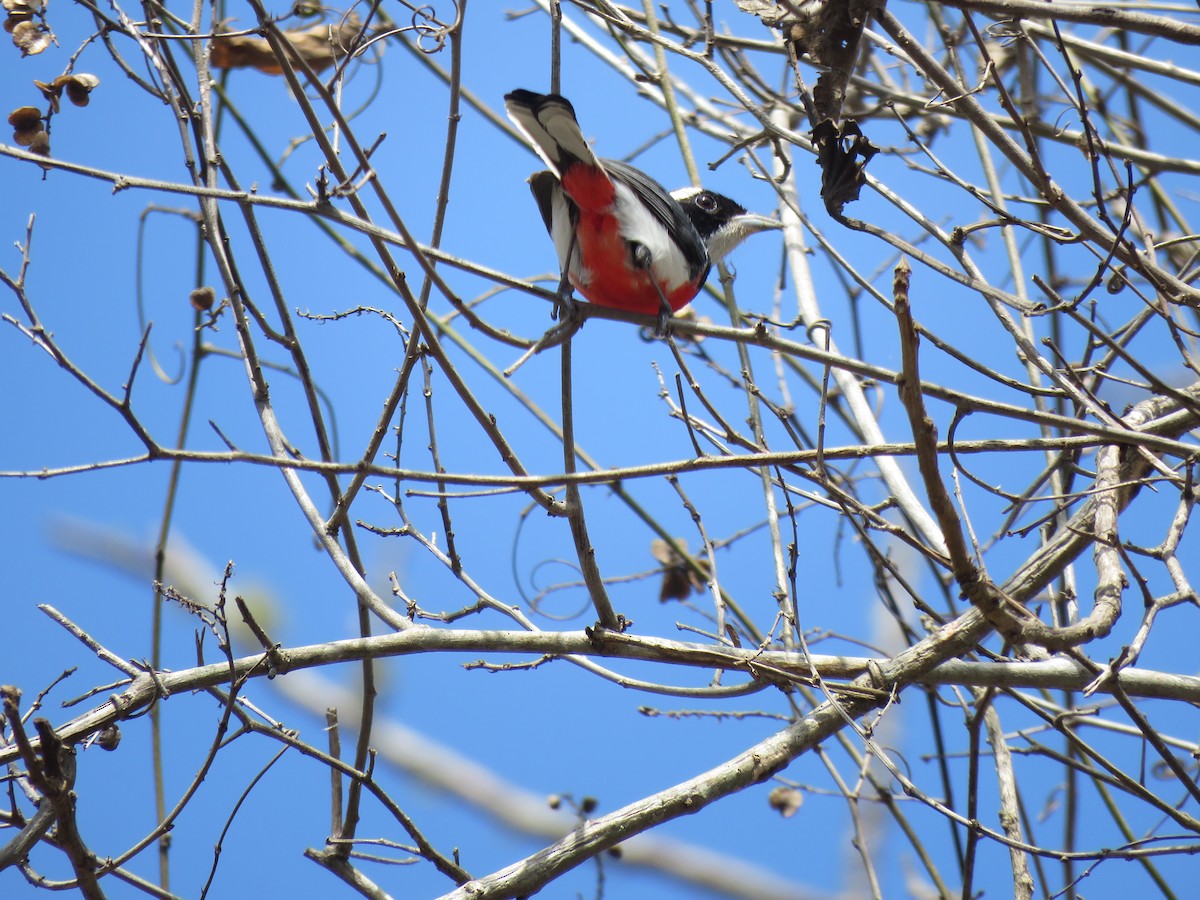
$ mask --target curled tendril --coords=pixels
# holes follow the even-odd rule
[[[414,8],[411,20],[411,28],[418,35],[417,46],[422,52],[429,54],[437,53],[444,49],[448,37],[461,23],[461,11],[457,4],[454,5],[455,13],[452,23],[447,24],[438,18],[434,9],[430,4]]]

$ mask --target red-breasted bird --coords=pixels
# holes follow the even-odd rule
[[[556,249],[561,269],[572,286],[591,303],[644,314],[658,315],[660,335],[670,315],[690,302],[702,287],[711,268],[746,237],[758,231],[782,227],[777,220],[749,213],[733,200],[705,189],[686,188],[670,193],[642,171],[617,160],[597,158],[578,125],[572,104],[560,95],[517,90],[504,96],[507,113],[549,168],[530,177],[531,189]]]

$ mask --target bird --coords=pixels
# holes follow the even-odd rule
[[[569,302],[568,284],[592,304],[658,317],[656,334],[665,335],[667,320],[697,295],[714,265],[752,233],[783,227],[776,219],[750,213],[731,198],[694,186],[671,192],[645,173],[619,160],[598,158],[584,136],[571,103],[564,96],[519,89],[504,95],[507,114],[550,170],[533,173],[528,182],[557,253],[563,277],[559,300]]]

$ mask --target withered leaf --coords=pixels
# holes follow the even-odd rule
[[[797,813],[803,802],[803,794],[794,788],[781,785],[772,789],[769,794],[768,801],[771,808],[779,812],[783,818],[790,818]]]
[[[50,104],[52,113],[57,113],[60,108],[60,99],[65,90],[69,100],[75,105],[81,107],[89,105],[90,93],[100,84],[100,80],[97,76],[86,73],[62,74],[49,83],[34,80],[35,86],[39,88]]]
[[[122,734],[118,725],[113,724],[104,728],[96,734],[94,743],[98,746],[107,751],[111,751],[116,750],[121,741]]]
[[[189,295],[189,301],[192,307],[198,311],[208,311],[213,308],[215,301],[215,290],[210,286],[202,286],[191,291]]]
[[[737,7],[743,12],[760,18],[765,26],[776,27],[798,7],[806,5],[803,0],[799,3],[786,4],[774,2],[774,0],[736,0]]]
[[[44,24],[27,19],[22,19],[12,26],[11,31],[13,44],[20,50],[23,57],[42,53],[50,44],[54,36]]]
[[[50,109],[51,113],[58,113],[60,108],[59,99],[59,91],[55,89],[53,83],[46,83],[35,79],[33,83],[41,92],[50,105]]]
[[[2,0],[1,4],[5,11],[12,15],[28,17],[41,14],[44,9],[44,4],[43,0]]]
[[[50,156],[50,147],[49,136],[47,132],[43,130],[35,133],[29,143],[28,148],[30,152],[45,156]]]
[[[701,593],[705,588],[705,582],[672,547],[667,541],[656,539],[651,542],[651,553],[657,561],[663,564],[663,579],[660,591],[660,603],[673,599],[680,600],[686,599],[692,592]],[[686,542],[677,538],[676,542],[682,547],[686,547]],[[705,563],[701,559],[700,566],[706,568]]]
[[[8,115],[8,123],[18,130],[24,130],[32,128],[36,126],[40,129],[42,120],[41,112],[35,107],[27,106],[17,108]]]
[[[90,92],[98,86],[100,82],[99,77],[86,73],[80,73],[65,77],[65,92],[72,103],[80,108],[88,105]]]
[[[282,32],[297,54],[315,71],[319,72],[333,65],[338,59],[343,58],[361,31],[361,22],[357,17],[347,16],[336,26],[325,23],[302,30]],[[247,35],[217,35],[213,40],[210,60],[212,67],[221,69],[252,68],[270,75],[281,75],[284,69],[266,39]]]
[[[8,116],[8,122],[14,129],[14,140],[17,145],[29,147],[38,133],[44,133],[44,126],[40,111],[36,107],[24,106],[16,109]]]
[[[767,0],[737,0],[740,9],[759,18],[765,26],[779,30],[798,58],[805,54],[822,69],[813,92],[817,119],[840,120],[848,83],[856,62],[863,29],[874,11],[883,6],[886,0],[791,0],[787,2],[771,2]]]
[[[822,170],[822,185],[820,194],[830,214],[835,217],[840,217],[846,204],[858,199],[862,187],[865,182],[865,168],[870,159],[880,151],[863,135],[856,122],[847,119],[840,127],[826,118],[813,129],[813,140],[817,148],[817,161]]]

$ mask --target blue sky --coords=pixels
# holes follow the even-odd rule
[[[531,672],[489,674],[460,667],[475,656],[432,655],[382,661],[380,714],[485,765],[532,795],[596,795],[602,814],[717,765],[779,728],[778,721],[647,718],[637,708],[713,708],[619,689],[560,662]],[[149,347],[167,375],[183,372],[194,324],[187,296],[198,280],[192,200],[163,192],[131,190],[6,159],[0,218],[0,267],[15,273],[28,217],[37,213],[27,289],[46,327],[70,357],[106,390],[119,393],[128,378],[145,320],[154,322]],[[79,669],[50,695],[43,713],[56,723],[77,713],[58,704],[116,676],[35,607],[51,603],[119,656],[140,661],[150,653],[149,552],[160,524],[169,469],[161,463],[57,478],[0,480],[0,540],[7,642],[0,659],[0,682],[20,684],[27,702],[69,666]],[[172,531],[180,554],[195,562],[187,589],[215,599],[217,573],[232,559],[237,569],[230,590],[257,601],[274,639],[298,646],[357,634],[353,597],[314,543],[280,477],[264,467],[209,465],[185,469]],[[692,457],[692,443],[659,396],[658,367],[672,392],[676,366],[664,344],[644,342],[628,325],[592,320],[575,340],[576,439],[606,467]],[[662,828],[669,836],[747,860],[798,884],[829,892],[848,887],[856,863],[843,802],[814,753],[783,774],[816,790],[796,818],[784,821],[767,807],[765,784]],[[0,469],[12,471],[120,459],[141,451],[119,418],[7,324],[0,333]],[[449,252],[520,277],[554,276],[555,257],[525,183],[537,159],[466,106],[443,245]],[[238,813],[225,844],[212,895],[333,893],[333,879],[299,856],[328,833],[328,774],[292,752],[271,768]],[[376,66],[361,66],[345,91],[360,138],[387,132],[372,161],[414,234],[428,236],[443,146],[447,92],[415,58],[393,45]],[[88,109],[66,108],[53,122],[54,158],[176,182],[187,181],[173,119],[114,67],[97,44],[77,64],[103,79]],[[505,603],[573,575],[566,523],[526,510],[528,497],[508,495],[455,502],[455,529],[469,570]],[[298,319],[301,339],[335,411],[342,459],[358,458],[403,358],[395,330],[375,315],[329,323]],[[827,512],[800,512],[801,624],[835,636],[814,649],[857,655],[862,650],[837,634],[886,645],[891,639],[861,550]],[[290,309],[325,316],[361,305],[399,311],[399,300],[299,216],[263,209],[259,214]],[[120,752],[86,751],[80,762],[80,825],[98,854],[118,853],[152,827],[147,721],[126,722]],[[547,87],[547,20],[478,4],[468,12],[462,83],[495,110],[513,87]],[[626,157],[664,127],[665,119],[623,79],[577,44],[564,42],[563,88],[602,156]],[[279,747],[263,739],[241,738],[224,752],[174,830],[172,889],[195,897],[208,875],[210,848],[243,789]],[[538,850],[544,840],[511,834],[461,800],[387,768],[384,777],[397,800],[441,850],[459,847],[466,868],[480,876]],[[266,449],[240,361],[211,355],[203,364],[188,447],[220,451],[225,437],[244,450]],[[917,270],[918,316],[982,361],[1019,377],[1010,343],[973,296]],[[370,583],[386,597],[390,570],[426,609],[457,609],[474,601],[468,590],[411,542],[361,536]],[[558,472],[562,448],[507,390],[456,347],[450,353],[533,472]],[[602,571],[615,576],[651,571],[650,534],[610,491],[598,488],[583,495]],[[210,741],[221,709],[206,696],[175,696],[165,703],[168,802],[185,789]],[[239,109],[276,159],[305,125],[282,79],[240,70],[228,83]],[[746,472],[680,479],[716,538],[761,521],[761,486]],[[0,52],[0,72],[11,106],[40,102],[28,81],[53,77],[93,26],[80,8],[61,5],[50,18],[63,45],[31,60]],[[503,472],[503,463],[434,373],[439,449],[447,470]],[[797,179],[813,220],[887,292],[893,250],[845,231],[817,208],[818,168],[798,152]],[[692,639],[676,622],[705,623],[676,605],[659,605],[654,577],[614,585],[613,600],[642,633]],[[717,557],[723,584],[769,625],[773,576],[757,544],[739,545]],[[781,240],[763,234],[734,254],[739,302],[769,312],[781,264]],[[919,696],[886,720],[885,740],[929,792],[938,790]],[[178,430],[184,383],[164,380],[143,363],[132,393],[139,419],[166,445]],[[550,325],[544,301],[504,291],[481,306],[488,320],[527,337]],[[667,483],[646,479],[624,486],[673,532],[699,543],[687,511]],[[559,357],[547,352],[522,367],[510,382],[555,418],[559,415]],[[263,681],[246,692],[257,704],[322,747],[324,722]],[[294,379],[272,372],[272,398],[291,439],[312,457],[317,452]],[[704,182],[764,214],[775,208],[774,193],[731,160]],[[425,866],[367,871],[396,896],[433,896],[451,886]],[[194,665],[196,621],[169,607],[164,632],[164,665],[175,670]],[[608,897],[655,897],[680,888],[629,866],[606,865]],[[894,323],[866,298],[865,359],[898,368]],[[852,350],[849,300],[827,267],[818,266],[817,287],[844,351]],[[228,120],[220,144],[246,186],[269,193],[271,180]],[[878,859],[889,896],[916,865],[900,836],[882,827]],[[672,189],[688,180],[669,137],[635,159]],[[583,628],[594,621],[577,587],[548,600],[565,623],[539,618],[541,628]],[[420,392],[412,396],[402,465],[428,470]],[[295,187],[313,183],[319,159],[311,141],[296,148],[283,167]],[[384,527],[398,525],[387,498],[370,492],[359,497],[354,517]],[[973,390],[979,381],[927,348],[928,377]],[[93,558],[98,535],[111,535],[143,555],[127,567]],[[927,179],[913,197],[953,218],[957,194]],[[1033,549],[1033,539],[1002,544],[988,559],[999,576]],[[498,370],[521,354],[457,324]],[[703,685],[710,674],[613,665],[629,675]],[[720,375],[692,361],[724,409],[746,411]],[[545,895],[591,894],[596,874],[585,865]],[[361,835],[401,838],[384,812],[368,803]],[[888,205],[870,193],[850,214],[881,222],[899,222]],[[478,277],[444,268],[451,286],[469,301],[490,287]],[[787,712],[770,692],[720,706],[723,710]],[[441,531],[433,500],[414,498],[405,507],[423,529]],[[1170,668],[1183,639],[1162,633],[1146,653]],[[883,401],[884,430],[904,440],[903,412],[889,391]],[[204,339],[225,352],[237,349],[229,315]],[[878,176],[905,185],[905,160],[881,155]],[[1017,469],[997,468],[1014,488],[1041,467],[1032,453]],[[17,897],[31,890],[12,870],[0,873],[0,894]],[[909,803],[914,821],[949,840],[936,814]],[[801,421],[815,429],[816,400],[797,388]],[[358,670],[345,665],[321,676],[352,689]],[[992,523],[1000,501],[971,493],[974,508]],[[694,137],[701,164],[723,154],[719,143]],[[267,307],[262,276],[246,267],[247,290]],[[985,871],[1003,873],[1007,854],[988,846]],[[737,372],[732,347],[710,347],[715,362]],[[236,246],[247,243],[235,209],[224,210]],[[898,128],[881,118],[876,142],[900,141]],[[1147,357],[1169,364],[1169,346],[1148,341]],[[774,84],[782,77],[782,59],[759,59]],[[1134,868],[1108,865],[1106,892]],[[696,310],[722,322],[716,301],[701,297]],[[757,355],[758,377],[774,386],[772,362]],[[720,87],[674,60],[710,96]],[[1195,728],[1172,709],[1169,728],[1189,735]],[[152,852],[129,867],[153,878]],[[48,875],[66,877],[59,860],[43,855]],[[831,752],[844,778],[855,772],[836,747]],[[968,419],[963,438],[994,433]],[[496,615],[460,627],[507,627]],[[1168,499],[1144,527],[1151,542]],[[15,300],[5,293],[0,312],[17,315]],[[930,846],[950,871],[948,846]],[[851,439],[834,423],[829,444]],[[930,404],[945,429],[949,408]],[[208,261],[199,282],[217,283]],[[981,251],[990,272],[1004,265]],[[144,320],[136,308],[140,275]]]

